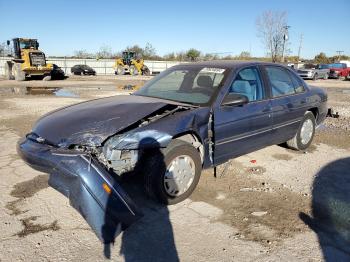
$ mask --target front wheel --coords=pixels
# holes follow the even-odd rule
[[[145,189],[148,195],[159,202],[170,205],[178,203],[189,197],[197,185],[199,180],[202,168],[201,158],[197,149],[190,144],[180,140],[175,139],[159,154],[153,152],[147,160],[143,172]]]
[[[318,75],[319,74],[315,73],[312,79],[313,81],[317,80],[318,76]]]
[[[125,74],[125,70],[123,66],[122,65],[118,65],[115,72],[116,75],[124,75]]]
[[[288,147],[289,147],[296,150],[304,150],[308,148],[311,144],[315,133],[315,127],[316,123],[315,118],[312,112],[308,111],[305,114],[300,126],[295,136],[287,142]]]

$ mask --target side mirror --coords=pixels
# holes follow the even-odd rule
[[[248,103],[249,101],[248,97],[244,95],[239,94],[235,94],[234,93],[226,95],[222,103],[222,106],[240,106]]]
[[[7,40],[7,44],[9,47],[10,43],[10,40]]]

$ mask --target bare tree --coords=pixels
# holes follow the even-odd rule
[[[276,62],[283,52],[284,36],[286,32],[287,18],[287,12],[281,12],[265,11],[262,15],[258,17],[256,21],[256,25],[258,33],[258,37],[260,37],[273,62]]]
[[[74,57],[79,58],[85,58],[83,59],[91,57],[93,55],[89,54],[86,50],[77,50],[75,51],[74,52]]]
[[[112,53],[112,49],[111,47],[107,45],[102,45],[104,46],[101,46],[99,50],[96,54],[96,57],[99,58],[110,58],[114,55]]]

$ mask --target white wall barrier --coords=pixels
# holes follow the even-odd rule
[[[56,65],[62,68],[66,75],[71,75],[71,67],[78,64],[85,64],[95,69],[98,75],[114,75],[114,69],[115,59],[98,59],[100,60],[92,59],[83,59],[61,58],[55,58],[47,57],[47,63],[57,64]],[[180,62],[174,61],[155,61],[145,60],[145,63],[153,74],[161,72],[175,65],[180,64]],[[11,59],[8,57],[0,57],[0,75],[4,75],[4,68],[5,62]]]

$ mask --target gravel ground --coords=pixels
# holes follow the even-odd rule
[[[250,261],[350,261],[350,225],[348,219],[350,212],[349,200],[350,176],[350,92],[350,81],[319,80],[308,83],[328,89],[329,103],[341,116],[337,119],[328,119],[319,128],[313,144],[306,152],[297,152],[278,146],[272,146],[232,160],[218,168],[218,175],[215,179],[211,170],[204,171],[197,189],[189,200],[170,207],[164,207],[147,200],[137,184],[125,184],[126,189],[146,215],[141,220],[116,239],[115,244],[110,247],[112,260],[120,261]],[[28,167],[17,156],[15,146],[18,139],[29,131],[32,124],[41,115],[56,108],[90,99],[130,92],[122,90],[125,85],[140,85],[149,78],[111,77],[76,77],[61,81],[32,81],[28,82],[0,81],[0,193],[0,261],[104,261],[108,249],[99,242],[86,223],[74,209],[70,207],[67,199],[47,185],[47,176]],[[32,90],[47,84],[51,91],[44,92]]]

